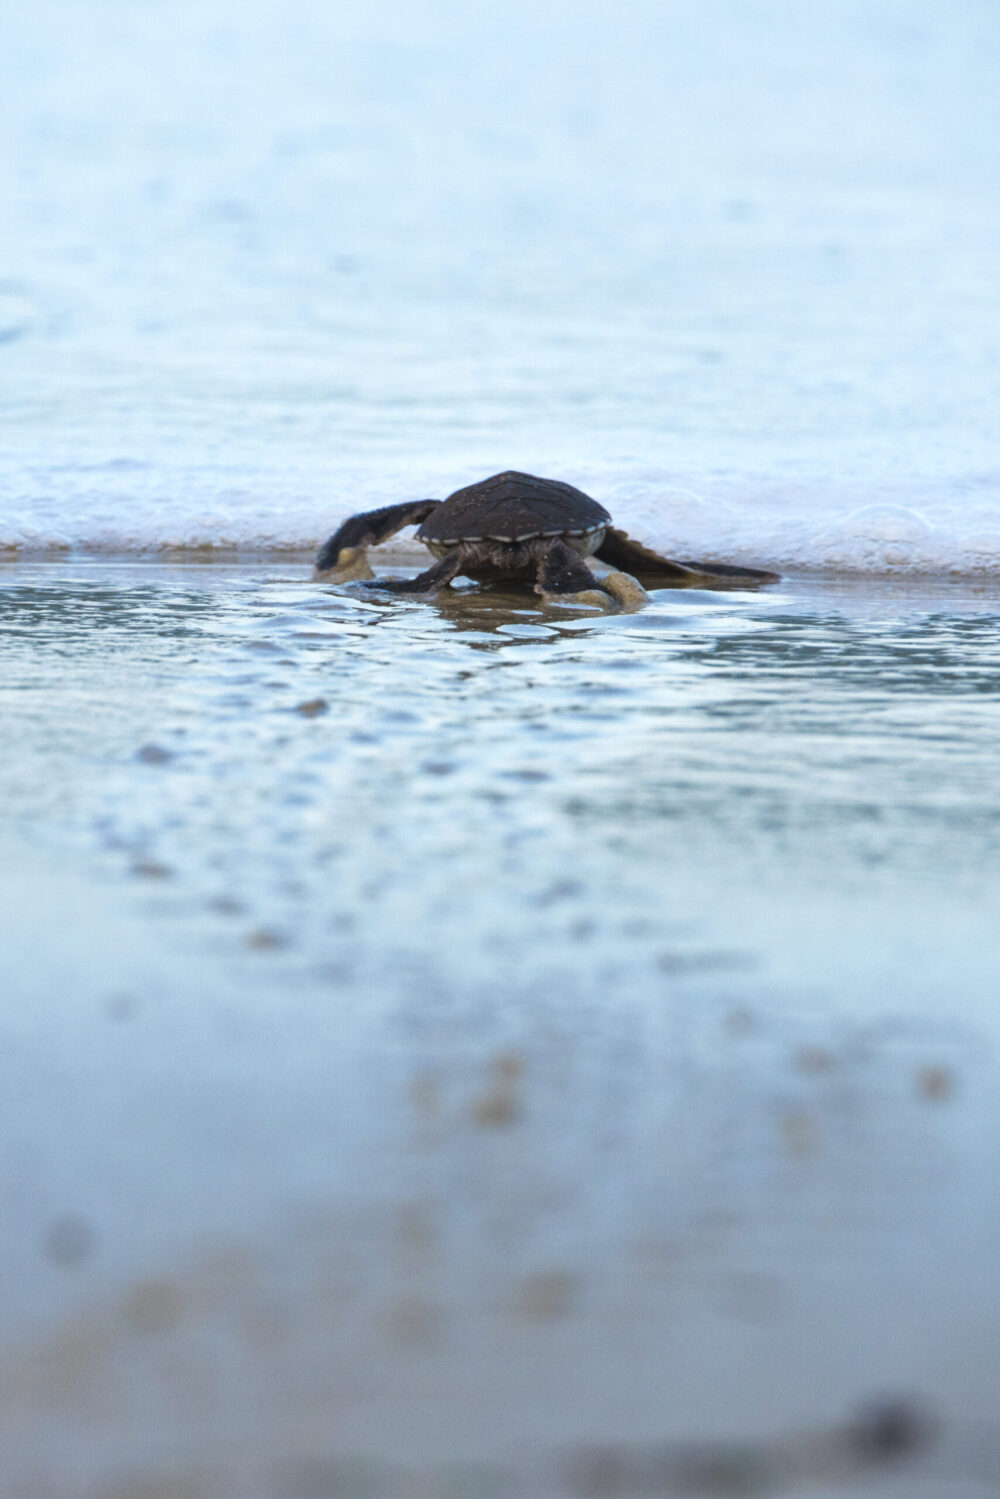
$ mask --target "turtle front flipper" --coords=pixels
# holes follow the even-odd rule
[[[780,575],[772,572],[712,562],[680,561],[663,557],[630,538],[626,532],[610,527],[594,556],[613,567],[634,575],[650,586],[671,587],[752,587],[779,582]]]
[[[647,595],[635,579],[626,574],[615,572],[604,578],[598,579],[580,555],[561,538],[555,538],[547,545],[539,560],[535,591],[548,599],[631,612],[647,601]]]
[[[322,546],[317,554],[314,577],[338,581],[372,577],[365,553],[368,546],[380,544],[408,525],[422,523],[441,502],[434,500],[424,500],[389,506],[349,517]]]
[[[434,592],[450,583],[462,570],[462,554],[459,548],[448,554],[422,573],[410,579],[372,579],[367,586],[395,593],[411,593],[424,594]]]

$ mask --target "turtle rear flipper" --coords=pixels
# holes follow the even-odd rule
[[[565,595],[593,590],[599,586],[596,578],[579,554],[559,537],[541,546],[538,558],[535,591],[544,595],[549,594]]]
[[[774,584],[781,581],[781,574],[770,571],[714,562],[685,560],[682,566],[706,578],[716,587],[753,587]]]
[[[648,599],[645,592],[633,577],[616,571],[604,578],[597,578],[580,555],[562,539],[556,538],[546,546],[539,559],[535,591],[547,599],[567,601],[630,613]]]
[[[314,576],[319,577],[337,570],[346,562],[352,570],[342,577],[364,576],[356,570],[364,561],[364,549],[371,545],[378,545],[406,526],[423,522],[441,502],[431,499],[388,506],[349,517],[321,547],[317,556]],[[350,552],[350,558],[343,558],[344,552]]]
[[[686,561],[665,558],[633,540],[622,530],[610,527],[594,556],[610,566],[633,575],[651,586],[702,587],[707,586],[722,587],[757,586],[780,581],[780,575],[766,571],[710,562]]]

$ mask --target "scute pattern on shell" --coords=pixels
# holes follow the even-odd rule
[[[525,541],[538,536],[580,535],[605,528],[612,520],[605,508],[581,491],[568,484],[508,470],[453,493],[423,522],[416,534],[422,541],[452,544],[464,540]]]

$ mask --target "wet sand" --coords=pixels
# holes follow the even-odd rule
[[[319,588],[286,562],[247,567],[93,563],[6,566],[0,574],[4,958],[0,1080],[9,1118],[0,1171],[6,1230],[0,1241],[0,1438],[6,1492],[36,1496],[321,1496],[868,1492],[962,1497],[996,1493],[1000,1474],[996,1004],[1000,831],[996,591],[964,584],[795,579],[762,594],[659,593],[641,615],[611,617],[465,591],[431,605]]]

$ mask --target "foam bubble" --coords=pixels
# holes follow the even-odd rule
[[[932,525],[920,512],[904,506],[888,504],[869,506],[852,512],[816,534],[813,540],[813,566],[870,573],[899,572],[932,572],[949,566],[948,559],[954,550],[954,542],[947,528]]]

